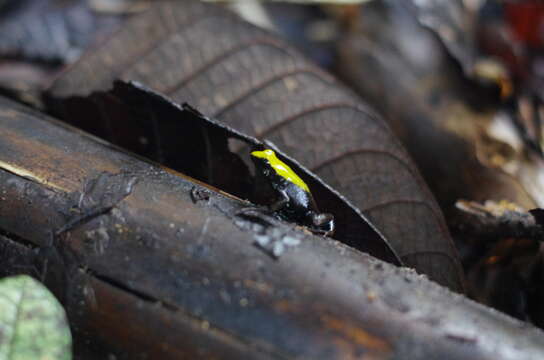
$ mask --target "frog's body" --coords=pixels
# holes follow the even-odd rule
[[[309,227],[311,230],[327,234],[331,234],[334,230],[334,222],[332,214],[320,214],[311,193],[305,182],[287,165],[277,158],[273,150],[268,149],[261,151],[255,151],[251,152],[251,157],[257,169],[270,183],[273,189],[280,195],[280,199],[269,207],[271,210],[276,212],[281,216],[287,220],[294,221]]]

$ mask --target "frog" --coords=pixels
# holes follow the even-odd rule
[[[312,232],[329,236],[333,234],[335,226],[333,215],[328,213],[321,213],[318,209],[312,194],[307,184],[286,164],[277,157],[275,152],[271,149],[266,148],[262,150],[255,150],[251,151],[250,156],[255,166],[257,174],[262,176],[268,181],[275,193],[277,193],[279,198],[275,202],[268,206],[269,210],[279,215],[279,217],[287,221],[292,221],[306,227]]]

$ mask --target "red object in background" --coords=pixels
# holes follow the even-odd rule
[[[528,0],[530,1],[512,2],[508,2],[504,4],[505,14],[505,18],[517,40],[527,47],[538,48],[542,47],[544,43],[544,1],[540,0]]]

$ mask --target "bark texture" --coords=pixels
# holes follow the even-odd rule
[[[76,357],[130,359],[149,358],[172,359],[239,359],[244,358],[267,359],[429,359],[535,359],[544,356],[541,331],[470,301],[407,269],[394,267],[329,239],[305,234],[286,224],[268,224],[250,221],[235,214],[245,204],[120,151],[105,143],[6,100],[0,100],[0,274],[29,273],[43,280],[65,304],[76,339]],[[276,260],[254,245],[257,237],[301,242]]]

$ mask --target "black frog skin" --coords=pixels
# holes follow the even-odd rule
[[[279,200],[269,206],[271,210],[278,213],[283,218],[289,221],[293,221],[308,227],[311,231],[328,235],[332,234],[334,230],[334,220],[331,214],[320,213],[317,207],[309,188],[306,184],[288,165],[281,161],[271,149],[267,149],[260,151],[251,151],[251,158],[255,165],[257,171],[261,173],[270,183],[272,187],[279,195]]]

